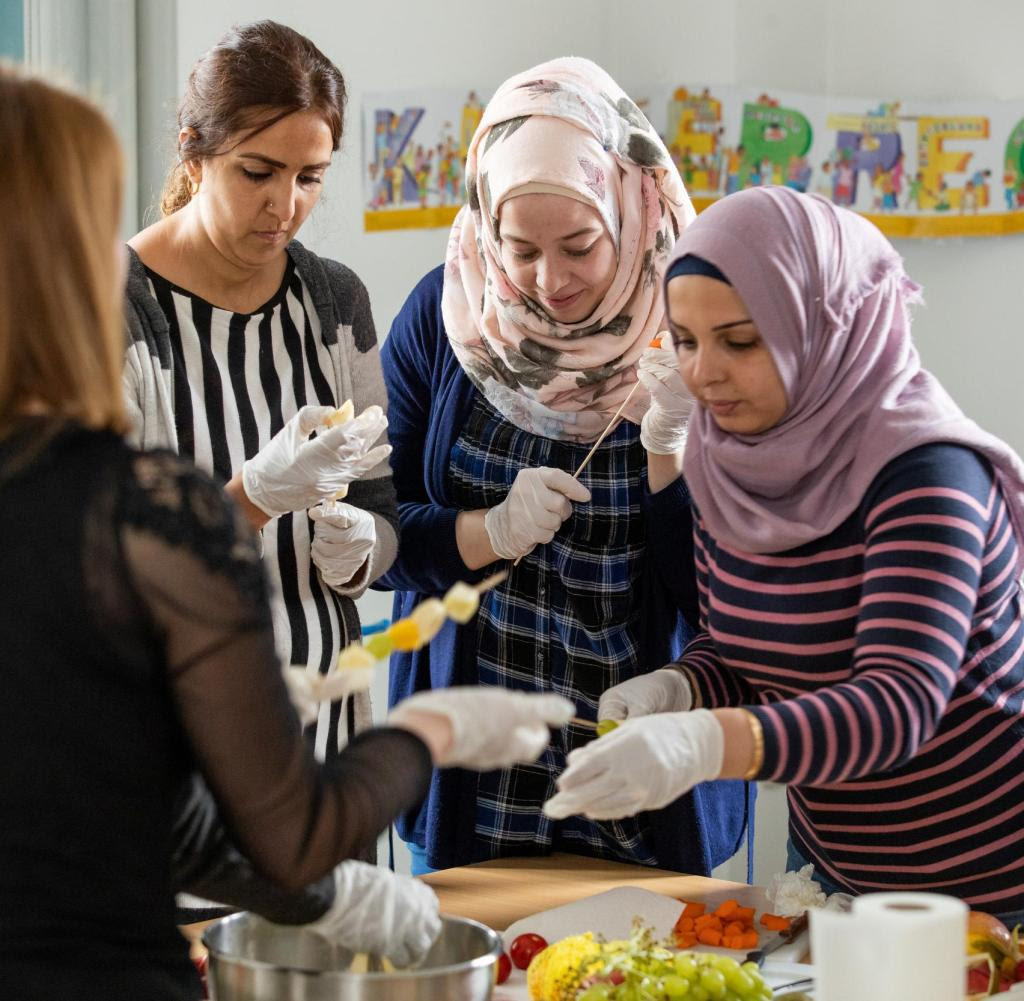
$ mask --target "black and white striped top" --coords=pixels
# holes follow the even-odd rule
[[[213,305],[146,268],[150,291],[167,320],[170,344],[174,416],[179,451],[221,482],[227,482],[246,460],[256,454],[304,404],[341,405],[335,390],[338,345],[322,339],[318,313],[291,257],[277,294],[251,314],[235,313]],[[353,617],[343,614],[344,597],[325,585],[311,559],[313,523],[298,511],[271,520],[263,530],[264,564],[271,583],[275,641],[282,660],[325,673],[352,631]],[[355,705],[349,705],[347,726],[339,727],[339,705],[323,705],[316,733],[317,756],[323,758],[327,748],[341,746],[356,728]]]

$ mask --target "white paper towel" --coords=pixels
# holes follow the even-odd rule
[[[816,975],[815,997],[821,1001],[962,1001],[965,989],[965,969],[964,965],[967,907],[961,900],[937,894],[892,892],[865,895],[855,899],[850,914],[815,909],[810,912],[811,953]]]

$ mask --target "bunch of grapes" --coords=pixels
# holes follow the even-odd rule
[[[687,1001],[771,1001],[772,991],[760,974],[757,965],[751,962],[741,964],[731,957],[717,954],[684,952],[678,953],[656,946],[644,932],[635,932],[623,949],[611,953],[603,970],[590,978],[590,983],[577,994],[577,1001],[673,1001],[678,998]]]

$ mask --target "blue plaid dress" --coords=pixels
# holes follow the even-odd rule
[[[485,595],[477,619],[479,684],[528,691],[552,691],[572,699],[581,718],[596,719],[598,701],[604,689],[651,668],[639,663],[637,628],[640,617],[637,597],[646,540],[642,503],[647,462],[637,426],[624,421],[602,444],[580,479],[593,495],[591,504],[578,504],[551,543],[534,548],[510,574],[508,581]],[[554,779],[564,768],[567,753],[595,738],[593,730],[571,725],[554,733],[551,746],[536,764],[488,772],[478,777],[476,839],[489,847],[491,857],[557,850],[655,865],[643,816],[615,822],[594,822],[578,816],[557,823],[544,816],[540,806],[554,791]],[[451,453],[448,487],[452,504],[462,510],[493,507],[505,498],[520,468],[546,466],[573,472],[591,447],[546,439],[515,428],[478,393],[469,418]]]

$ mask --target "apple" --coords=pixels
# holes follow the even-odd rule
[[[978,911],[970,911],[968,917],[967,943],[970,952],[990,952],[998,963],[1004,956],[1013,955],[1014,950],[1012,935],[1005,925],[998,919],[986,913]]]

